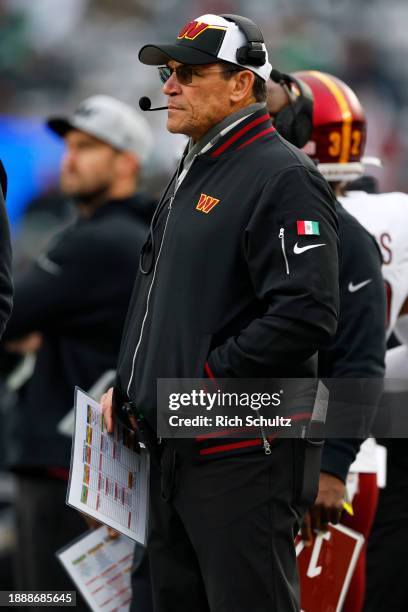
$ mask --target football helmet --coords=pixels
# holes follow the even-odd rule
[[[345,181],[350,182],[360,177],[364,171],[362,160],[366,142],[366,120],[364,111],[361,104],[353,90],[340,79],[329,74],[317,71],[301,71],[293,73],[293,77],[305,83],[311,90],[313,97],[313,125],[310,139],[302,149],[313,159],[321,172],[329,182]]]

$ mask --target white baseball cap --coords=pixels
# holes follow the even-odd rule
[[[248,39],[236,22],[215,14],[207,14],[199,17],[185,25],[180,32],[175,43],[157,45],[153,44],[146,45],[139,51],[139,60],[143,63],[150,65],[159,65],[166,64],[170,58],[185,64],[197,65],[213,63],[219,61],[226,61],[250,70],[266,81],[269,79],[272,67],[268,60],[268,54],[264,42],[259,43],[259,50],[265,53],[265,63],[261,65],[252,65],[243,63],[238,59],[237,52],[248,44]],[[253,28],[257,27],[251,21]]]
[[[148,122],[131,106],[107,95],[96,95],[83,100],[71,117],[52,117],[47,120],[47,124],[51,130],[63,138],[67,132],[74,129],[80,130],[101,140],[116,149],[131,152],[143,163],[147,160],[153,149],[153,136]]]

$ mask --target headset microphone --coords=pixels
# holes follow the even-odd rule
[[[139,105],[142,111],[150,111],[165,110],[169,108],[167,106],[151,108],[152,103],[149,97],[145,96],[144,96],[139,99]]]

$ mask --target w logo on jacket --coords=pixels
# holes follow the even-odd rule
[[[196,209],[202,212],[207,214],[218,204],[220,200],[208,195],[201,193],[199,200],[196,206]]]

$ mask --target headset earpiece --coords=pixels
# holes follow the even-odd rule
[[[247,40],[247,44],[244,46],[239,48],[236,53],[237,62],[240,64],[256,66],[263,66],[266,62],[266,52],[264,48],[264,39],[262,33],[256,24],[248,18],[232,14],[222,14],[220,16],[229,21],[236,23],[246,36]]]
[[[313,96],[309,86],[301,81],[290,75],[282,74],[277,71],[273,70],[271,76],[274,81],[279,83],[286,91],[290,100],[290,104],[281,110],[275,117],[274,125],[281,136],[297,147],[301,148],[310,140],[313,128]],[[295,95],[290,87],[295,83],[300,95]]]

